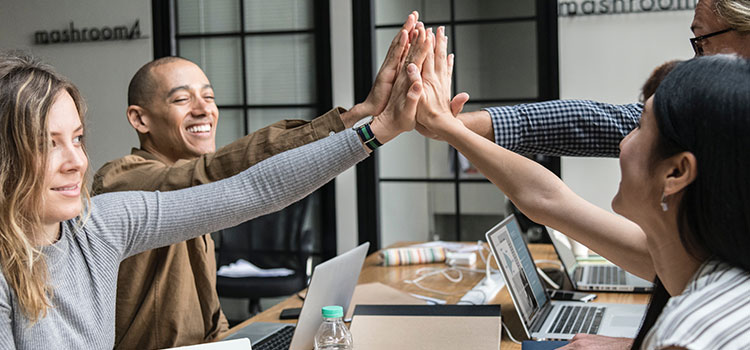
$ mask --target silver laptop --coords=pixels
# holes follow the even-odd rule
[[[369,243],[365,243],[349,251],[316,266],[313,272],[311,280],[296,327],[290,324],[261,322],[255,322],[239,330],[226,339],[249,338],[251,342],[253,350],[272,349],[311,350],[314,346],[314,336],[323,320],[321,314],[322,307],[332,305],[339,305],[343,307],[346,314],[369,247]]]
[[[502,273],[527,337],[538,340],[568,340],[578,333],[587,333],[618,337],[636,337],[647,305],[590,303],[585,303],[570,301],[551,301],[546,292],[526,244],[523,239],[519,225],[515,217],[511,215],[486,233],[488,243]]]
[[[588,291],[594,290],[603,291],[632,292],[650,292],[653,288],[653,283],[638,277],[609,262],[597,263],[590,263],[578,262],[572,250],[563,239],[565,239],[563,234],[557,231],[547,228],[547,232],[551,240],[566,273],[565,274],[574,289]]]

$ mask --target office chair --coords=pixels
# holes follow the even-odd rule
[[[219,241],[217,245],[217,266],[224,266],[241,259],[247,260],[261,268],[272,268],[285,267],[294,271],[293,275],[281,277],[257,277],[235,278],[217,276],[217,294],[222,297],[250,299],[249,313],[252,315],[261,311],[259,300],[265,297],[287,296],[295,293],[306,287],[308,281],[307,268],[307,261],[313,250],[314,237],[311,230],[302,230],[310,201],[305,198],[278,212],[263,216],[219,232]]]

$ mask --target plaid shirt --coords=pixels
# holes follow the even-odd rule
[[[638,124],[643,107],[641,103],[614,105],[584,100],[556,100],[537,103],[485,108],[490,114],[493,125],[496,144],[515,152],[526,154],[540,154],[554,156],[574,156],[617,157],[619,153],[619,142]]]

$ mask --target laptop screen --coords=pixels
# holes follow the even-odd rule
[[[487,232],[487,240],[500,267],[517,309],[528,329],[531,322],[535,316],[549,301],[543,285],[535,269],[535,265],[521,234],[520,227],[515,217],[511,215]]]

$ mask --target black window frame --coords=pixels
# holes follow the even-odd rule
[[[471,103],[494,104],[538,102],[559,99],[558,24],[557,3],[546,0],[535,0],[536,16],[527,17],[467,20],[455,20],[457,0],[450,0],[450,21],[425,22],[426,26],[450,25],[449,37],[456,38],[456,25],[522,22],[535,21],[537,36],[538,91],[536,99],[472,99]],[[453,183],[455,194],[455,225],[457,240],[461,241],[461,216],[460,185],[466,183],[491,183],[486,179],[466,179],[460,177],[460,172],[453,168],[454,177],[450,179],[420,178],[380,178],[376,151],[369,158],[357,165],[358,224],[360,244],[369,240],[371,253],[381,248],[380,216],[379,203],[381,182],[418,183]],[[374,0],[352,0],[353,31],[355,94],[356,101],[364,101],[372,85],[376,66],[374,41],[375,29],[386,28],[398,28],[402,24],[375,25]],[[535,159],[559,177],[561,170],[559,157],[536,156]],[[454,69],[453,95],[458,94],[456,81],[460,78]],[[454,167],[458,166],[458,153],[454,152]],[[460,55],[454,44],[453,49],[456,56]]]
[[[153,38],[154,59],[178,54],[177,39],[221,37],[241,37],[242,67],[242,104],[218,104],[219,109],[228,110],[242,110],[242,121],[245,136],[249,133],[248,118],[248,109],[257,108],[273,109],[278,108],[314,108],[319,116],[333,108],[332,101],[332,84],[330,30],[330,8],[329,0],[313,0],[313,28],[297,30],[245,31],[244,0],[238,0],[240,7],[240,30],[231,32],[192,34],[177,34],[177,0],[152,0]],[[248,104],[247,97],[246,43],[244,39],[253,36],[287,35],[285,34],[313,34],[315,42],[316,103],[290,104]],[[324,261],[337,255],[335,188],[335,178],[315,192],[320,196],[320,238],[320,251],[314,251],[313,256]]]

